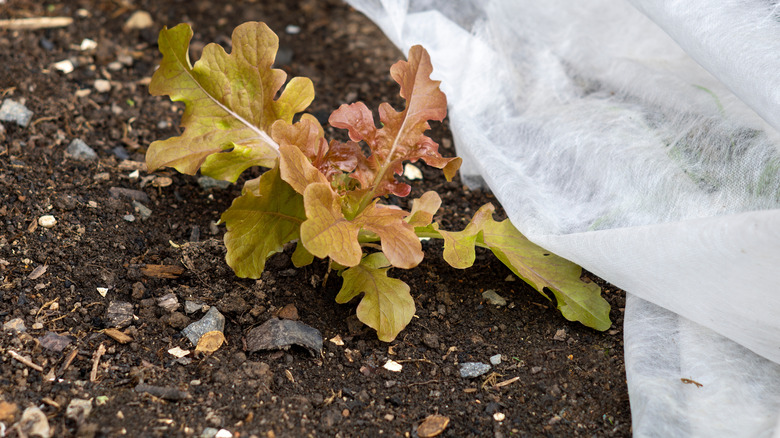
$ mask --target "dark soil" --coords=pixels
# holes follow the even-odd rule
[[[595,278],[612,306],[613,328],[603,334],[563,319],[550,301],[519,281],[489,253],[480,253],[474,268],[462,271],[450,268],[441,257],[440,243],[425,243],[426,258],[417,270],[390,272],[410,284],[418,315],[393,343],[382,343],[354,318],[356,304],[338,305],[334,300],[341,280],[332,274],[323,288],[327,265],[323,260],[296,270],[284,254],[273,257],[262,280],[237,279],[224,262],[223,227],[214,224],[241,188],[203,189],[197,178],[164,171],[155,174],[172,178],[172,185],[132,173],[151,141],[177,135],[182,106],[148,94],[147,85],[159,59],[155,39],[161,25],[193,24],[195,51],[211,40],[229,47],[232,28],[248,20],[264,21],[278,33],[286,59],[279,66],[292,75],[311,77],[319,94],[310,111],[322,119],[342,103],[361,100],[374,108],[382,101],[401,102],[388,67],[403,56],[369,20],[339,1],[235,1],[222,6],[207,0],[79,0],[40,2],[9,0],[0,5],[0,18],[66,16],[75,18],[71,26],[45,30],[0,30],[0,93],[35,112],[27,128],[6,121],[0,135],[0,321],[8,326],[0,332],[0,436],[23,436],[19,422],[25,408],[37,406],[47,415],[53,436],[207,436],[223,428],[237,436],[415,436],[423,419],[437,413],[451,420],[441,436],[627,436],[632,431],[622,352],[623,293]],[[323,356],[313,356],[303,349],[250,353],[245,350],[245,334],[292,303],[303,322],[321,331],[325,339]],[[413,195],[435,188],[445,203],[437,218],[447,229],[459,229],[484,202],[498,203],[489,192],[465,190],[457,179],[447,184],[437,171],[424,170],[425,179],[414,188]],[[202,310],[186,313],[185,300],[217,307],[226,317],[226,344],[210,356],[194,352],[180,360],[167,351],[173,347],[194,350],[180,329],[204,316]],[[110,303],[129,302],[135,317],[121,330],[133,340],[121,344],[103,331],[117,322],[107,313]],[[461,378],[458,364],[471,361],[484,362],[499,353],[503,360],[487,374],[474,379]],[[64,152],[73,139],[81,139],[98,153],[97,160],[77,160]],[[139,201],[153,212],[146,220],[127,196],[112,196],[117,187],[141,191],[149,198]],[[124,23],[139,9],[150,13],[155,25],[143,30],[123,30]],[[89,415],[65,415],[73,399],[93,399]],[[435,130],[445,156],[455,153],[446,123]],[[137,388],[138,383],[187,392],[187,398],[176,400],[178,393],[152,395]],[[480,293],[492,288],[510,302],[501,308],[485,302]],[[157,298],[172,293],[180,306],[170,311],[160,306]],[[183,267],[164,279],[148,265]],[[76,65],[71,74],[58,71],[52,65],[68,58]],[[58,222],[52,229],[37,225],[40,216],[53,215]],[[381,368],[389,358],[404,365],[400,373]],[[95,79],[109,80],[110,91],[95,90]],[[86,38],[97,41],[97,48],[79,50]],[[18,317],[24,322],[25,332],[10,330]],[[44,371],[14,358],[16,353]],[[344,346],[328,341],[340,335]]]

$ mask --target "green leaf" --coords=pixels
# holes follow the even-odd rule
[[[313,255],[307,251],[303,244],[299,240],[296,245],[296,248],[291,257],[291,260],[296,268],[298,268],[309,265],[313,262]]]
[[[365,257],[359,265],[348,269],[343,272],[343,285],[336,298],[337,303],[345,303],[362,293],[364,294],[357,308],[357,316],[359,320],[376,330],[379,340],[386,342],[392,342],[401,330],[409,324],[415,312],[414,301],[410,294],[410,289],[408,285],[400,280],[388,277],[387,273],[390,263],[382,253],[374,253]]]
[[[160,67],[155,73],[149,86],[152,95],[169,95],[172,101],[185,102],[185,109],[181,123],[185,129],[183,135],[151,143],[146,159],[150,171],[166,166],[175,168],[182,173],[193,174],[205,163],[203,173],[216,178],[234,181],[243,170],[254,165],[273,167],[278,147],[269,134],[272,124],[279,119],[291,124],[293,116],[307,107],[314,98],[313,84],[306,78],[294,78],[288,82],[280,96],[274,99],[287,78],[283,71],[271,68],[278,46],[278,38],[264,23],[248,22],[236,27],[232,36],[233,53],[227,54],[221,46],[211,43],[204,48],[201,59],[191,66],[188,53],[192,32],[188,25],[181,24],[171,29],[165,28],[159,34],[159,47],[163,57]]]
[[[260,278],[267,260],[272,254],[283,251],[283,245],[299,238],[300,225],[305,219],[302,196],[296,192],[285,182],[280,179],[278,165],[262,175],[253,190],[245,190],[243,194],[234,200],[230,208],[223,213],[221,221],[226,223],[227,229],[224,239],[227,250],[227,262],[239,277]]]
[[[516,229],[508,219],[498,223],[491,218],[494,208],[491,204],[486,204],[476,213],[472,222],[462,232],[449,232],[438,230],[444,238],[445,246],[445,258],[453,267],[464,268],[471,266],[474,260],[474,244],[490,248],[495,255],[518,276],[548,299],[550,299],[543,291],[546,287],[555,295],[559,311],[568,320],[580,322],[585,325],[601,331],[607,330],[612,325],[609,317],[610,305],[602,296],[599,286],[594,283],[581,280],[582,269],[577,265],[554,254],[531,242]]]

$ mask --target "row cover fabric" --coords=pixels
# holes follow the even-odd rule
[[[469,185],[489,185],[518,229],[536,243],[578,264],[628,292],[624,324],[625,359],[635,436],[780,436],[780,247],[780,7],[777,0],[631,0],[545,1],[515,0],[347,0],[374,21],[401,50],[420,43],[431,53],[435,73],[448,97],[450,121],[458,154],[465,159],[460,174]],[[680,379],[691,379],[704,386],[687,385]]]

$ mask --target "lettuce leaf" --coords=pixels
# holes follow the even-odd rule
[[[278,154],[278,146],[269,133],[271,126],[279,119],[291,124],[295,114],[304,110],[314,98],[313,83],[307,78],[294,78],[288,82],[280,96],[275,98],[287,78],[283,71],[271,68],[278,48],[278,38],[264,23],[248,22],[236,28],[232,34],[233,51],[228,55],[221,46],[213,43],[206,46],[200,59],[191,67],[188,51],[193,32],[187,24],[181,24],[171,29],[165,28],[159,33],[159,48],[163,55],[160,67],[155,73],[149,86],[152,95],[169,95],[171,100],[185,102],[185,109],[181,122],[184,129],[183,135],[151,143],[146,159],[150,171],[167,166],[187,174],[193,174],[202,166],[202,174],[234,182],[242,172],[252,166],[273,167]]]
[[[415,312],[414,301],[410,294],[410,287],[403,281],[386,276],[390,265],[388,260],[380,251],[364,257],[359,265],[346,269],[343,273],[343,285],[336,298],[337,303],[346,303],[360,294],[364,294],[357,308],[357,316],[359,320],[377,331],[378,338],[382,341],[387,342],[393,341],[401,330],[409,324]]]
[[[252,189],[245,188],[244,193],[233,201],[232,205],[222,214],[221,221],[226,224],[227,230],[224,239],[227,250],[226,262],[239,277],[260,278],[264,269],[266,260],[272,255],[282,251],[284,245],[299,238],[300,225],[305,220],[303,197],[292,189],[289,185],[280,178],[278,165],[260,176],[256,184],[251,185]]]
[[[577,265],[550,252],[534,244],[519,232],[508,219],[497,223],[491,218],[495,209],[492,204],[486,204],[475,213],[474,217],[464,230],[459,232],[450,232],[438,229],[437,223],[432,226],[444,239],[444,259],[454,267],[463,269],[473,265],[475,257],[475,245],[487,247],[516,275],[527,283],[549,300],[551,298],[542,291],[547,288],[555,295],[558,309],[565,318],[571,321],[577,321],[589,327],[603,331],[609,329],[611,322],[609,318],[610,305],[601,295],[601,288],[594,283],[581,280],[582,269]]]
[[[406,101],[405,110],[398,112],[387,103],[380,104],[379,114],[382,127],[377,129],[371,111],[361,102],[343,105],[333,112],[329,119],[331,126],[348,130],[350,139],[354,142],[365,141],[372,154],[360,160],[351,176],[360,183],[361,188],[369,190],[360,205],[365,206],[374,198],[391,193],[400,196],[408,196],[411,187],[395,179],[394,175],[401,174],[404,160],[414,162],[421,159],[431,166],[444,170],[445,177],[450,181],[461,164],[461,158],[446,158],[439,155],[438,144],[424,134],[429,128],[429,120],[442,121],[446,115],[446,98],[439,88],[439,81],[430,80],[432,67],[428,53],[420,46],[415,46],[410,49],[407,61],[399,61],[391,67],[391,75],[401,88],[400,94]]]

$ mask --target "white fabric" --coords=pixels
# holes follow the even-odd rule
[[[472,185],[486,184],[493,190],[514,223],[530,240],[579,264],[629,293],[625,319],[625,354],[635,436],[780,436],[780,225],[780,6],[777,0],[630,0],[545,1],[515,0],[347,0],[381,26],[391,40],[405,51],[413,44],[423,44],[431,54],[435,73],[448,97],[450,121],[458,154],[465,159],[461,174]],[[704,385],[700,388],[679,379],[690,379]]]

